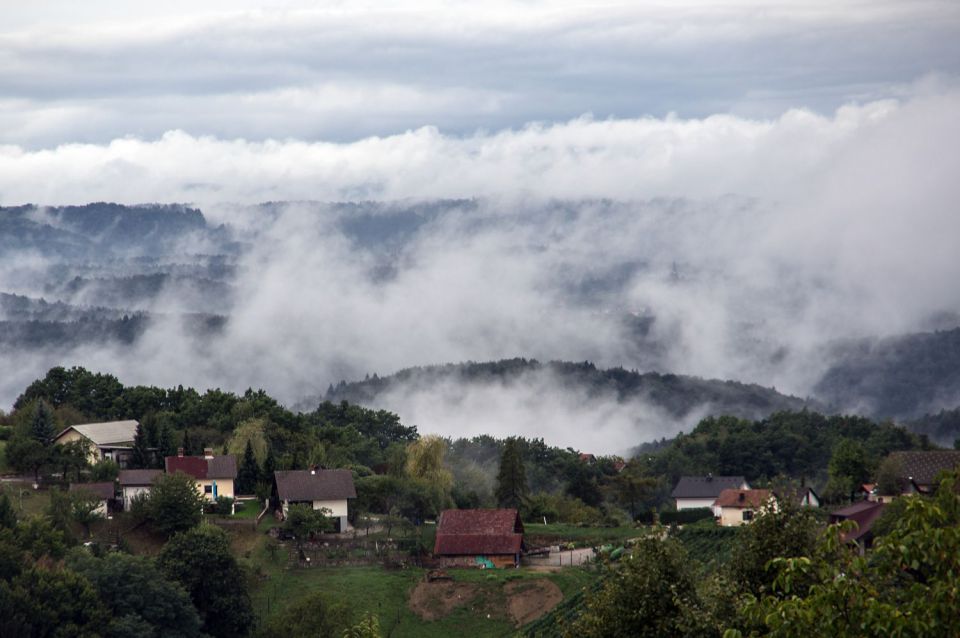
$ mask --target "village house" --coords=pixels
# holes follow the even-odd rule
[[[516,509],[466,509],[462,510],[444,510],[441,514],[437,526],[434,555],[448,566],[512,567],[519,566],[521,555],[524,548],[524,528]]]
[[[767,509],[776,511],[777,507],[776,498],[772,491],[765,489],[724,489],[713,503],[714,510],[720,512],[719,521],[721,526],[728,527],[739,526],[752,521],[756,515]]]
[[[880,494],[878,489],[874,490],[873,500],[880,502],[888,502],[897,496],[919,493],[924,494],[931,494],[938,485],[937,478],[941,473],[953,471],[960,467],[960,450],[933,450],[931,451],[904,451],[892,452],[888,458],[898,468],[898,488],[896,494]]]
[[[335,533],[348,531],[349,500],[357,497],[351,470],[341,469],[313,469],[304,470],[275,471],[275,481],[283,515],[285,518],[291,505],[300,504],[308,504],[315,510],[326,509],[333,520]]]
[[[714,517],[720,517],[720,510],[714,507],[714,503],[724,489],[749,489],[749,485],[743,476],[715,476],[709,474],[705,476],[682,476],[670,496],[675,500],[677,510],[708,508],[714,509]]]
[[[85,483],[71,484],[69,487],[69,492],[74,495],[79,494],[87,495],[99,501],[98,505],[94,511],[105,517],[109,514],[110,504],[115,499],[115,486],[113,482],[98,482],[96,483]]]
[[[805,507],[820,508],[820,498],[813,488],[809,487],[801,487],[796,489],[789,489],[779,493],[785,498],[789,499],[791,503],[801,507]]]
[[[76,441],[84,442],[88,448],[88,460],[92,465],[104,459],[110,459],[118,463],[122,469],[126,466],[132,454],[132,446],[138,422],[133,420],[80,424],[67,427],[54,438],[53,444],[61,445]]]
[[[854,542],[859,546],[861,553],[872,545],[873,537],[872,525],[883,512],[885,507],[885,503],[874,501],[859,501],[833,512],[829,516],[829,523],[834,524],[849,520],[857,522],[857,529],[845,533],[841,538],[846,542]]]
[[[234,481],[237,475],[236,457],[232,455],[214,456],[212,449],[206,448],[203,456],[184,456],[182,447],[176,456],[165,457],[165,467],[166,473],[171,474],[180,471],[194,478],[198,490],[207,501],[215,501],[220,497],[234,498]]]
[[[132,500],[140,494],[149,494],[151,488],[154,480],[159,476],[163,474],[163,471],[158,469],[135,469],[133,470],[122,470],[119,472],[118,481],[120,489],[122,502],[124,510],[129,510]]]

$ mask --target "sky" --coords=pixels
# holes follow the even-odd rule
[[[656,312],[658,336],[673,345],[657,364],[665,371],[757,382],[803,396],[823,371],[822,347],[833,340],[930,329],[930,318],[960,312],[960,261],[956,258],[960,224],[960,4],[954,1],[868,2],[440,2],[0,2],[0,205],[177,202],[198,204],[212,221],[249,229],[259,222],[247,205],[268,201],[426,201],[436,198],[478,198],[478,209],[429,228],[400,254],[397,277],[372,283],[367,274],[377,256],[359,252],[302,206],[290,205],[244,253],[228,334],[200,354],[173,329],[151,332],[131,355],[104,349],[72,353],[71,360],[134,382],[239,389],[261,385],[290,403],[354,373],[386,373],[413,365],[519,356],[581,360],[643,368],[620,333],[596,317],[606,310]],[[456,397],[456,388],[441,388],[437,397],[393,397],[402,416],[414,415],[424,431],[480,433],[496,420],[496,431],[542,436],[543,422],[557,424],[555,443],[574,445],[587,416],[544,392],[539,379],[511,395]],[[639,259],[653,266],[628,280],[608,308],[584,308],[564,295],[568,282]],[[635,406],[595,406],[618,450],[688,424],[663,426],[663,415]],[[54,362],[49,356],[16,364],[25,380]],[[628,424],[642,411],[651,428],[645,438]],[[679,285],[666,277],[677,262],[687,275]],[[572,214],[556,214],[557,202],[571,202]]]
[[[159,140],[169,131],[225,140],[292,140],[341,143],[434,127],[442,134],[460,136],[522,128],[533,122],[564,122],[587,115],[599,120],[655,117],[702,118],[720,113],[765,120],[797,107],[828,115],[843,105],[904,96],[926,75],[955,76],[960,62],[960,7],[954,1],[650,2],[639,3],[527,2],[174,2],[155,3],[50,1],[31,3],[2,1],[0,12],[0,143],[34,151],[77,143],[102,145],[120,139]]]

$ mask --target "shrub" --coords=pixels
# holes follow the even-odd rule
[[[680,524],[686,524],[712,518],[714,517],[713,512],[710,508],[697,508],[695,509],[688,509],[676,511],[665,511],[660,513],[660,522],[665,525]]]

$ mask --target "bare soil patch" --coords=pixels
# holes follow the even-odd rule
[[[430,621],[437,620],[448,615],[456,608],[470,603],[477,595],[480,589],[478,585],[472,583],[445,581],[437,581],[433,582],[420,582],[411,593],[409,601],[409,608],[423,620]]]
[[[539,618],[547,613],[563,600],[563,595],[558,586],[547,578],[512,581],[503,588],[508,597],[508,610],[511,618],[517,627],[524,625]]]

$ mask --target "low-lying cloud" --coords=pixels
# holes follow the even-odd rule
[[[0,198],[5,202],[75,203],[95,200],[199,202],[211,222],[229,224],[243,245],[231,289],[230,319],[220,337],[198,341],[184,336],[174,289],[150,309],[171,311],[129,349],[94,347],[13,359],[3,392],[5,402],[54,361],[114,372],[127,382],[231,388],[262,387],[291,403],[336,381],[415,365],[519,356],[574,360],[757,382],[803,396],[827,364],[821,347],[833,339],[922,329],[931,315],[960,311],[957,202],[960,198],[960,95],[946,79],[918,83],[910,98],[845,106],[829,117],[795,109],[769,120],[720,115],[703,118],[579,119],[459,137],[428,128],[348,143],[226,140],[171,132],[156,140],[124,139],[101,145],[72,144],[36,152],[12,145],[0,148]],[[638,405],[598,406],[533,387],[506,396],[487,393],[453,401],[454,392],[405,398],[404,416],[427,430],[454,435],[480,431],[550,437],[556,424],[563,422],[562,444],[576,438],[578,428],[596,427],[616,447],[667,434],[657,413]],[[364,244],[343,230],[343,219],[355,213],[320,204],[284,204],[268,211],[248,204],[269,200],[402,200],[374,210],[384,216],[451,197],[477,198],[448,205],[397,241]],[[0,289],[17,288],[14,265],[3,264]],[[647,334],[638,336],[629,318],[656,317]]]

